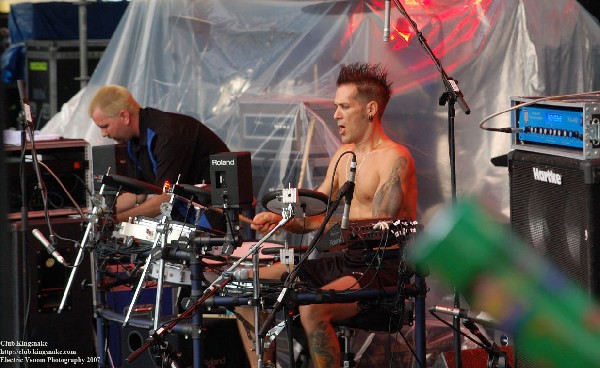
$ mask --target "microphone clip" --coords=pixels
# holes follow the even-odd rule
[[[56,247],[55,247],[57,243],[56,238],[54,234],[50,234],[48,237],[48,243],[46,248],[47,252],[51,255],[55,255],[52,253],[56,252]]]
[[[355,183],[352,181],[346,181],[342,186],[340,189],[339,194],[340,199],[342,196],[346,198],[347,201],[352,200],[354,191]]]

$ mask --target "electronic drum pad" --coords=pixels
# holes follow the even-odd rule
[[[104,175],[102,179],[102,183],[110,187],[117,188],[122,187],[126,191],[136,194],[163,194],[163,189],[155,185],[132,178],[124,176],[118,175]]]
[[[294,205],[297,211],[301,211],[299,215],[303,213],[306,216],[314,216],[325,212],[327,208],[328,198],[324,193],[318,191],[305,189],[298,189],[298,204]],[[277,190],[267,194],[263,197],[262,204],[264,208],[274,213],[281,214],[284,208],[288,208],[288,204],[283,204],[282,190]]]

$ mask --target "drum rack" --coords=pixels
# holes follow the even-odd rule
[[[101,352],[99,358],[99,367],[106,367],[106,356],[105,321],[111,321],[150,329],[150,336],[144,345],[130,355],[126,360],[129,364],[152,346],[162,349],[164,335],[171,332],[191,336],[193,348],[193,368],[201,368],[204,356],[203,345],[201,337],[203,321],[201,312],[197,310],[200,306],[211,307],[232,307],[242,305],[252,305],[255,309],[255,329],[257,356],[261,367],[264,332],[267,325],[260,326],[258,322],[261,295],[258,277],[253,278],[253,295],[217,295],[218,292],[226,291],[225,287],[233,278],[233,271],[246,259],[252,255],[254,274],[258,276],[259,252],[265,241],[288,222],[294,215],[295,209],[312,210],[323,201],[313,196],[300,195],[291,188],[267,202],[266,208],[275,207],[282,215],[282,220],[266,235],[253,245],[207,287],[202,284],[205,268],[203,261],[205,249],[225,244],[239,246],[241,242],[239,235],[230,233],[229,229],[240,228],[229,224],[227,233],[219,236],[208,236],[204,231],[183,227],[179,230],[188,232],[178,239],[169,238],[170,229],[178,224],[172,222],[165,213],[157,227],[153,245],[149,252],[137,255],[141,257],[146,257],[144,270],[126,316],[106,307],[105,291],[101,282],[103,275],[97,265],[94,250],[98,250],[98,238],[97,229],[102,213],[101,202],[94,202],[94,207],[86,219],[87,227],[77,258],[76,265],[72,268],[71,279],[77,270],[77,266],[83,261],[83,249],[91,250],[91,261],[93,268],[94,315],[96,319],[97,331],[97,351]],[[395,287],[383,290],[374,289],[346,292],[323,291],[319,292],[298,292],[292,287],[287,295],[286,306],[293,305],[324,303],[347,303],[391,297],[414,297],[416,301],[415,313],[417,358],[424,363],[425,347],[424,299],[426,292],[426,286],[423,278],[415,277],[415,284],[406,284],[401,291]],[[167,321],[160,314],[160,297],[162,293],[161,285],[164,280],[164,269],[166,260],[189,263],[190,272],[191,296],[183,300],[184,313],[175,319]],[[130,315],[150,267],[152,261],[158,261],[158,275],[157,304],[153,318],[144,318]],[[224,206],[223,211],[227,214],[228,222],[230,218],[238,219],[236,210]],[[131,236],[122,224],[116,227],[126,236]],[[161,359],[171,359],[170,352],[166,349]],[[282,207],[279,200],[290,197],[293,203],[284,202]],[[64,299],[69,294],[70,281],[65,290]],[[173,359],[173,366],[177,366],[177,359]],[[104,182],[99,195],[103,194]],[[281,293],[274,305],[281,299]]]
[[[387,298],[400,296],[403,298],[414,297],[417,302],[415,319],[416,323],[415,330],[417,339],[425,335],[424,312],[419,312],[419,298],[424,301],[424,295],[426,291],[426,286],[415,283],[405,285],[401,291],[396,286],[383,289],[365,289],[349,292],[338,292],[326,290],[315,292],[292,291],[287,304],[298,305],[324,303],[348,303],[365,300],[383,300]],[[224,285],[229,282],[229,278],[224,278],[224,283],[214,288],[215,292],[221,291],[225,293],[210,295],[204,299],[198,298],[203,295],[199,286],[192,287],[191,299],[183,301],[188,310],[194,310],[201,305],[206,308],[230,307],[254,305],[254,297],[251,292],[237,294],[229,293]],[[187,259],[195,259],[199,261],[197,265],[190,264],[190,280],[198,280],[202,278],[205,270],[202,265],[202,261],[187,251],[179,250],[165,251],[164,260],[180,261]],[[169,332],[193,337],[195,331],[201,331],[202,321],[179,320],[171,326],[159,329],[161,336]],[[98,314],[102,319],[122,324],[126,318],[121,313],[105,308],[98,308]],[[134,316],[129,319],[129,324],[138,327],[150,330],[154,328],[153,319],[149,317]],[[424,355],[424,340],[421,344],[417,342],[417,355]],[[135,360],[147,347],[128,358],[128,362]],[[268,304],[275,301],[275,295],[271,299],[262,297]],[[159,326],[168,321],[162,316]],[[200,357],[204,356],[204,352],[201,347],[198,353]],[[240,257],[237,262],[242,262],[247,257]],[[248,249],[249,255],[257,249]],[[226,277],[230,276],[226,273]]]

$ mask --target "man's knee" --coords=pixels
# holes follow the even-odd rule
[[[327,311],[325,306],[320,304],[313,304],[311,305],[303,305],[299,307],[300,320],[304,328],[310,328],[310,326],[314,326],[321,323],[329,323],[331,320],[331,315]]]

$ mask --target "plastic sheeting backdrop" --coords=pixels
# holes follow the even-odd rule
[[[104,139],[87,114],[87,104],[99,86],[111,83],[127,86],[142,105],[189,114],[201,120],[219,134],[233,151],[252,151],[254,194],[260,200],[267,193],[285,186],[315,188],[322,180],[329,158],[339,143],[333,116],[333,97],[340,64],[361,61],[384,64],[393,81],[394,95],[384,116],[384,127],[392,138],[410,148],[416,160],[419,185],[419,219],[424,223],[437,206],[451,202],[447,107],[439,106],[438,100],[444,89],[439,72],[418,41],[408,23],[392,3],[392,33],[390,43],[382,42],[384,1],[173,0],[169,1],[134,0],[130,4],[87,88],[72,100],[45,128],[46,132],[85,139],[93,145],[113,143]],[[479,130],[478,124],[484,117],[510,106],[510,96],[560,94],[590,91],[598,87],[600,74],[594,71],[600,40],[599,23],[574,0],[468,0],[404,0],[404,5],[449,75],[457,80],[472,111],[467,117],[456,104],[456,163],[458,196],[476,195],[481,197],[505,219],[508,214],[508,174],[506,168],[496,168],[490,162],[491,158],[510,151],[510,135]],[[510,115],[506,114],[490,122],[490,127],[510,126]]]

